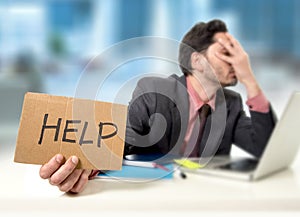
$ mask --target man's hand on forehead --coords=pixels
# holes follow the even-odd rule
[[[229,33],[225,32],[227,33],[222,34],[222,36],[220,36],[216,37],[216,41],[219,45],[225,49],[226,49],[226,45],[227,46],[233,47],[233,43],[231,42],[229,37],[226,35],[229,35]],[[225,37],[222,37],[223,36]]]
[[[216,52],[216,56],[226,62],[233,65],[238,61],[239,63],[239,59],[243,57],[247,56],[247,54],[239,43],[233,36],[226,32],[224,35],[226,37],[217,37],[216,39],[219,45],[228,52],[229,55],[219,52]]]
[[[247,86],[250,86],[249,83],[254,84],[254,86],[258,86],[256,81],[250,65],[248,55],[240,44],[233,36],[228,33],[223,33],[225,34],[220,34],[216,39],[220,46],[225,49],[228,53],[228,54],[218,51],[216,51],[215,55],[220,59],[226,62],[232,66],[234,70],[236,76],[239,81]]]

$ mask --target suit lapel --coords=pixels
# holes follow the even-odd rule
[[[186,87],[186,80],[185,76],[177,77],[179,76],[174,75],[170,77],[176,80],[175,85],[176,85],[174,90],[174,102],[176,103],[176,107],[171,109],[172,119],[172,135],[170,138],[170,145],[169,150],[170,150],[172,154],[177,155],[179,154],[181,146],[182,146],[186,133],[189,117],[189,98],[188,93]]]

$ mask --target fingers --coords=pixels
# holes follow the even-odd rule
[[[234,52],[234,48],[233,45],[229,40],[225,40],[221,38],[219,38],[218,41],[219,44],[223,47],[231,54],[235,53]]]
[[[237,40],[231,35],[227,32],[225,34],[228,40],[225,40],[221,38],[218,39],[219,44],[223,47],[232,55],[233,55],[237,54],[243,50],[241,46]]]
[[[76,167],[78,163],[78,159],[76,156],[72,156],[67,160],[65,164],[64,164],[54,173],[52,175],[49,180],[50,184],[55,185],[59,185],[73,172]]]
[[[66,162],[64,158],[61,154],[57,154],[47,163],[40,168],[40,176],[44,179],[48,179],[50,184],[58,187],[61,191],[66,192],[78,193],[83,190],[88,181],[91,170],[76,169],[79,159],[75,156],[70,157]]]
[[[244,50],[243,49],[239,43],[233,36],[226,32],[227,33],[225,33],[228,40],[224,39],[225,38],[220,38],[217,40],[220,45],[227,51],[228,51],[229,55],[225,54],[221,52],[216,52],[216,54],[215,55],[222,60],[231,64],[233,64],[236,62],[236,58],[242,58],[245,54]]]
[[[233,60],[232,57],[228,56],[225,55],[219,52],[216,52],[215,55],[222,60],[231,64],[233,64]]]
[[[227,32],[225,34],[229,40],[231,44],[235,47],[236,46],[240,46],[240,44],[232,35]]]
[[[50,161],[41,167],[39,173],[41,178],[46,179],[50,178],[53,173],[58,170],[60,166],[64,163],[64,158],[61,154],[57,154],[57,155],[53,157]]]
[[[71,190],[78,181],[79,180],[81,175],[83,172],[83,170],[81,169],[75,169],[63,182],[58,185],[58,186],[60,190],[60,191],[67,192]]]
[[[78,193],[82,192],[88,181],[90,173],[91,173],[91,170],[84,170],[81,174],[81,175],[78,180],[77,182],[69,191],[73,193]]]

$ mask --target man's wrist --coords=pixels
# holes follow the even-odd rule
[[[260,94],[261,93],[261,89],[256,80],[254,79],[252,80],[250,82],[250,80],[244,83],[247,93],[248,99],[251,98],[252,98]]]

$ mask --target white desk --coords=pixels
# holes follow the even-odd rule
[[[262,212],[266,214],[282,216],[282,212],[290,215],[299,214],[300,210],[300,165],[298,159],[289,170],[277,174],[267,179],[252,183],[193,174],[189,174],[186,180],[176,177],[171,180],[164,180],[147,183],[137,184],[104,180],[94,180],[90,182],[84,192],[78,195],[64,194],[55,187],[49,185],[47,180],[40,179],[38,174],[39,166],[13,163],[13,154],[11,150],[5,155],[1,154],[0,167],[0,216],[13,216],[18,215],[27,216],[58,216],[72,213],[72,216],[79,216],[92,212],[105,215],[114,214],[141,216],[141,212],[146,216],[155,216],[159,214],[177,216],[188,213],[199,217],[199,212],[204,212],[206,216],[215,215],[222,216],[226,215],[230,216],[253,215],[253,212]]]

